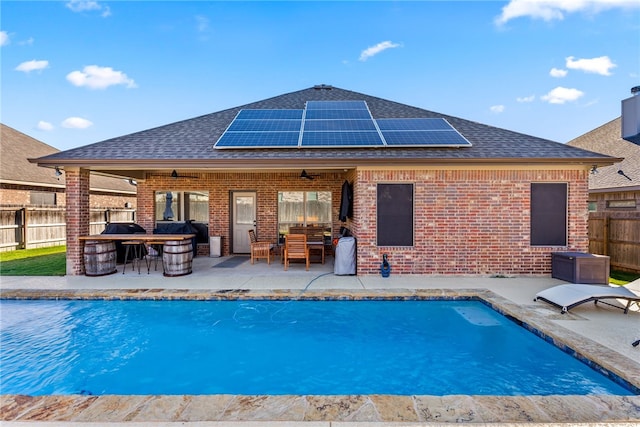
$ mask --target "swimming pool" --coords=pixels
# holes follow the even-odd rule
[[[217,301],[2,301],[0,312],[2,393],[39,395],[50,394],[191,394],[317,394],[466,395],[633,394],[597,372],[477,301],[277,301],[271,300]]]

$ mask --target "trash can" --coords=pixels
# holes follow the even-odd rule
[[[210,250],[210,257],[219,257],[222,255],[221,236],[210,236],[209,238]]]
[[[343,237],[338,240],[335,251],[334,264],[334,275],[356,275],[356,239],[353,237]]]

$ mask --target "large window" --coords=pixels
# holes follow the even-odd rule
[[[156,221],[180,221],[178,222],[191,221],[208,223],[209,213],[209,197],[207,192],[189,191],[157,191],[155,194],[155,217]]]
[[[311,191],[307,192],[297,191],[284,191],[278,193],[278,219],[279,235],[281,239],[288,233],[290,227],[295,226],[319,226],[324,227],[326,233],[330,239],[332,222],[331,219],[331,192],[327,191]]]
[[[413,184],[378,184],[377,189],[377,246],[413,246],[414,228],[414,217]]]
[[[567,246],[567,183],[531,183],[530,210],[530,237],[532,246]]]

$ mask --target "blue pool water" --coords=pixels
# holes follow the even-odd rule
[[[584,364],[512,322],[478,301],[54,301],[0,301],[0,393],[37,395],[54,394],[298,394],[495,395],[612,394],[627,395],[631,393]]]

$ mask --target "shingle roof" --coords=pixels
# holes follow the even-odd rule
[[[62,188],[65,186],[64,178],[58,179],[51,168],[45,168],[29,162],[28,158],[40,157],[59,153],[57,149],[3,124],[0,124],[0,182],[24,185],[33,185]],[[122,179],[106,177],[93,174],[91,178],[91,188],[95,190],[104,190],[130,193],[135,193],[136,189]]]
[[[329,90],[311,87],[306,89],[151,129],[115,138],[54,154],[38,161],[42,163],[79,164],[83,162],[90,164],[124,161],[128,164],[158,162],[171,162],[175,165],[207,166],[246,162],[263,162],[322,161],[328,164],[346,159],[356,159],[360,162],[390,161],[443,161],[483,161],[513,159],[525,161],[558,159],[572,161],[588,158],[607,163],[607,156],[596,154],[555,142],[458,118],[363,94],[333,87]],[[365,100],[374,118],[424,118],[435,117],[444,118],[474,145],[467,148],[422,148],[308,149],[280,149],[218,150],[212,148],[214,144],[241,109],[303,109],[307,100]]]
[[[621,138],[621,118],[617,118],[568,142],[568,145],[624,159],[615,165],[598,168],[596,173],[591,174],[589,178],[589,188],[593,190],[604,189],[636,187],[640,186],[640,146]],[[623,171],[631,180],[618,173],[619,170]]]

